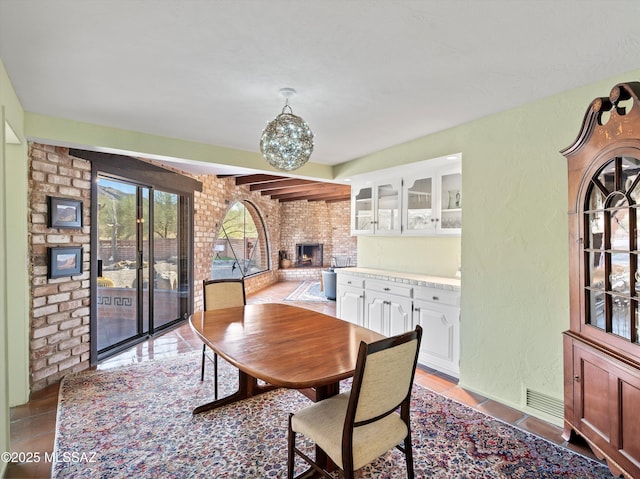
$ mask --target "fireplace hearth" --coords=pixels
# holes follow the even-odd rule
[[[296,260],[295,267],[323,267],[323,244],[317,243],[298,243],[296,246]]]

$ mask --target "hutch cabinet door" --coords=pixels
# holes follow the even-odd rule
[[[634,371],[615,359],[603,355],[576,341],[573,345],[574,375],[574,403],[575,425],[589,438],[590,442],[609,456],[616,455],[620,464],[628,471],[640,467],[640,379]]]

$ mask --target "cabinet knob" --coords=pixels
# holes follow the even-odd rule
[[[384,291],[390,291],[390,288],[386,287],[385,286]]]
[[[414,311],[417,312],[421,311],[420,310],[420,308],[418,307],[414,307]]]
[[[580,382],[580,377],[579,375],[575,375],[574,378],[575,382]]]
[[[439,301],[439,297],[438,296],[434,296],[433,295],[432,300],[437,301]]]

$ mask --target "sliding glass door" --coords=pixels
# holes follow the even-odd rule
[[[189,306],[188,269],[188,228],[185,224],[186,199],[175,193],[162,191],[143,185],[102,174],[97,177],[98,204],[96,213],[98,238],[97,245],[96,311],[95,318],[97,359],[101,359],[147,337],[155,331],[186,318]]]

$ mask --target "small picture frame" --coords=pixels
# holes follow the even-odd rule
[[[56,278],[69,276],[73,276],[81,274],[83,270],[82,266],[83,260],[83,247],[53,247],[48,249],[48,278]]]
[[[53,228],[82,228],[82,214],[83,206],[82,201],[73,199],[53,197],[49,196],[48,199],[48,227]]]

